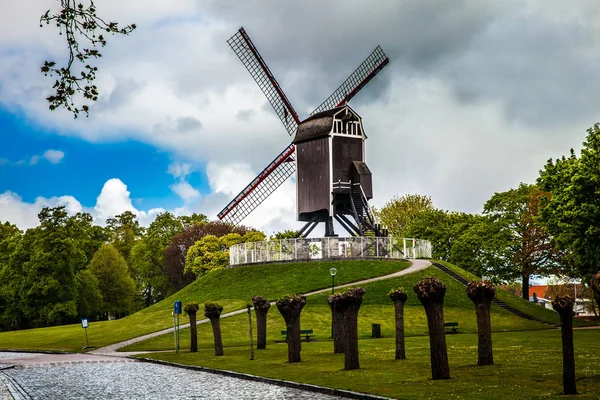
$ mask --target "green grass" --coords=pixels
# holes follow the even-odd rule
[[[209,301],[217,301],[224,306],[224,312],[244,308],[254,295],[260,295],[272,300],[289,293],[300,293],[330,287],[331,281],[329,270],[333,265],[338,269],[336,284],[348,283],[367,278],[384,275],[398,271],[407,267],[410,263],[399,261],[350,261],[293,263],[248,266],[216,271],[201,278],[169,298],[123,319],[112,321],[90,322],[88,333],[90,346],[100,347],[170,327],[172,323],[171,311],[175,300],[180,300],[184,303],[191,301],[202,303]],[[7,349],[47,350],[64,351],[80,351],[85,344],[85,335],[79,324],[71,325],[0,333],[0,348]]]
[[[477,329],[473,303],[467,298],[464,286],[435,267],[430,267],[425,270],[403,276],[362,285],[366,290],[359,315],[359,337],[371,337],[371,325],[376,323],[381,325],[381,332],[384,337],[394,337],[395,328],[393,304],[386,294],[393,288],[402,287],[408,292],[408,299],[405,305],[405,331],[408,336],[427,335],[426,313],[411,289],[423,276],[436,276],[447,286],[445,301],[445,320],[458,322],[460,333],[475,333]],[[317,340],[329,340],[331,325],[330,311],[327,301],[328,292],[308,297],[301,316],[302,329],[313,329]],[[492,326],[494,331],[510,331],[540,329],[547,329],[546,325],[521,318],[499,307],[492,305]],[[241,346],[248,342],[248,328],[247,315],[240,315],[221,320],[224,346]],[[173,348],[173,334],[167,334],[122,348],[121,351],[141,351],[168,350]],[[281,340],[280,330],[284,330],[286,325],[275,306],[269,311],[267,340],[273,342]],[[209,325],[199,325],[199,346],[212,346],[212,332]],[[182,346],[189,347],[189,330],[182,330]],[[528,303],[517,298],[515,304]],[[550,315],[554,312],[547,310]]]
[[[274,378],[369,393],[396,398],[419,399],[423,398],[500,399],[562,398],[562,371],[560,330],[541,330],[543,331],[499,332],[493,334],[494,357],[495,366],[477,367],[477,334],[447,335],[451,380],[431,381],[428,338],[421,336],[408,337],[406,341],[407,359],[394,361],[394,338],[359,340],[361,370],[343,371],[344,354],[333,355],[332,341],[302,343],[302,363],[287,364],[287,345],[269,343],[266,350],[255,351],[255,361],[249,361],[249,346],[225,347],[225,356],[215,357],[212,347],[201,347],[198,353],[157,353],[146,356],[156,359],[233,371]],[[578,399],[596,399],[600,397],[600,354],[597,350],[597,344],[600,340],[600,330],[578,330],[574,333],[577,376]]]

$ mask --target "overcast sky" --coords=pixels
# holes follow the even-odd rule
[[[39,15],[59,3],[55,0],[2,0],[0,27],[0,221],[8,220],[25,229],[37,224],[37,214],[42,207],[66,204],[71,212],[88,211],[99,221],[127,210],[136,211],[144,225],[165,209],[180,214],[200,212],[212,217],[291,141],[261,92],[225,41],[243,25],[302,118],[323,101],[379,43],[392,61],[350,104],[362,117],[368,138],[366,159],[374,178],[374,206],[381,206],[394,195],[413,193],[430,195],[438,208],[477,213],[492,194],[515,187],[521,182],[533,182],[546,160],[579,148],[587,128],[600,119],[598,106],[600,54],[600,3],[596,0],[571,2],[546,0],[532,1],[282,1],[104,0],[97,2],[98,14],[122,24],[136,23],[138,27],[129,37],[110,37],[98,66],[99,101],[91,107],[91,117],[74,119],[67,111],[49,112],[45,99],[53,82],[38,71],[44,60],[64,61],[67,54],[63,37],[51,26],[39,28]],[[303,225],[295,220],[294,184],[290,180],[244,222],[271,233],[283,229],[297,229]]]

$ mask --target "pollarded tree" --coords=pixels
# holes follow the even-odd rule
[[[345,361],[345,370],[360,369],[358,346],[358,313],[362,302],[362,298],[365,292],[364,288],[360,287],[356,287],[342,293],[338,293],[329,296],[329,301],[336,310],[342,314],[343,326],[343,333]]]
[[[344,340],[343,335],[344,331],[343,326],[343,314],[336,308],[333,305],[331,296],[329,296],[328,301],[332,315],[332,332],[334,347],[334,354],[344,353]]]
[[[573,328],[572,323],[574,299],[569,296],[559,296],[552,302],[553,309],[559,313],[561,324],[562,350],[563,358],[563,382],[564,394],[577,394],[575,376],[575,363],[574,356],[573,333]]]
[[[491,304],[496,292],[494,285],[490,282],[486,281],[473,281],[468,284],[466,289],[467,295],[475,304],[478,330],[478,365],[493,365],[492,339],[491,320],[490,312]]]
[[[220,304],[212,302],[208,303],[205,303],[204,310],[204,314],[210,321],[212,326],[215,348],[215,356],[223,356],[223,348],[221,332],[220,325],[220,316],[222,312],[223,308]]]
[[[406,291],[403,289],[392,289],[388,295],[393,302],[395,307],[395,315],[396,337],[395,341],[396,345],[395,359],[406,359],[404,324],[404,305],[408,297]]]
[[[190,320],[190,331],[191,337],[190,352],[198,352],[197,337],[197,324],[196,320],[197,312],[199,308],[199,304],[196,302],[190,302],[184,305],[184,311],[188,316]]]
[[[288,351],[288,363],[300,362],[301,358],[300,354],[301,350],[300,321],[301,312],[306,302],[306,297],[301,295],[288,295],[277,300],[276,305],[286,324]]]
[[[266,341],[267,321],[267,317],[268,311],[271,306],[270,302],[261,296],[253,296],[252,299],[256,316],[257,332],[257,349],[266,349]]]
[[[446,288],[441,281],[434,277],[421,279],[413,288],[418,298],[424,307],[426,313],[428,324],[430,343],[430,353],[432,373],[432,379],[450,379],[447,348],[445,335],[443,307]]]
[[[126,314],[130,312],[133,306],[133,302],[136,291],[135,283],[129,273],[127,263],[121,254],[111,244],[105,244],[96,252],[88,267],[89,271],[97,278],[99,287],[103,298],[103,312],[107,312],[110,319],[119,314]]]

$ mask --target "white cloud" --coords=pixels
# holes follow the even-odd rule
[[[200,196],[200,192],[192,187],[188,182],[180,182],[170,186],[171,189],[182,199],[186,202],[190,201],[199,197]]]
[[[104,185],[99,196],[97,197],[96,204],[94,208],[96,218],[104,222],[106,219],[122,213],[126,211],[130,211],[137,214],[137,211],[133,205],[130,197],[130,193],[127,189],[127,187],[120,179],[112,178],[107,181]]]
[[[65,206],[70,215],[74,214],[83,210],[82,206],[73,196],[64,196],[48,198],[40,197],[36,198],[33,203],[29,203],[23,202],[21,198],[15,193],[8,191],[0,194],[0,221],[8,221],[16,225],[23,230],[39,225],[39,221],[37,216],[43,207],[50,207]]]
[[[29,161],[29,165],[33,166],[38,164],[39,160],[40,160],[40,156],[39,155],[35,155],[31,157]]]
[[[46,151],[45,151],[43,155],[43,157],[51,163],[53,164],[57,164],[61,162],[61,161],[64,157],[64,152],[63,152],[59,150],[50,149]]]
[[[193,170],[193,169],[192,165],[188,163],[178,162],[172,162],[168,167],[168,173],[172,175],[173,177],[178,178],[186,178]]]

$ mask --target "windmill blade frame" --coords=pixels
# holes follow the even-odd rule
[[[298,115],[280,86],[242,26],[227,42],[251,75],[262,91],[270,103],[278,117],[279,117],[290,136],[295,134],[297,127],[300,122]]]
[[[313,115],[319,112],[338,107],[349,101],[371,80],[389,63],[389,59],[380,46],[378,45],[371,53],[355,70],[333,93],[309,115]]]
[[[289,178],[293,175],[296,169],[296,165],[292,157],[295,151],[295,146],[289,145],[270,163],[225,207],[217,215],[220,220],[236,225],[245,218]]]

